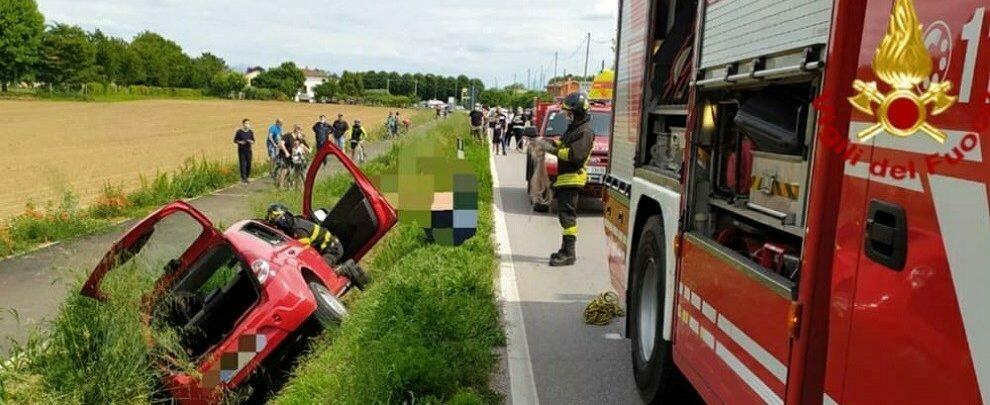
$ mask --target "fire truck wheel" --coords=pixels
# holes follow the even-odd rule
[[[671,343],[663,338],[663,316],[669,312],[664,306],[665,260],[665,241],[661,217],[657,215],[647,219],[640,236],[634,258],[630,280],[628,315],[629,329],[632,345],[632,357],[635,379],[642,397],[648,403],[670,396],[673,391],[673,383],[676,372],[672,360]]]
[[[321,325],[325,327],[339,325],[347,313],[346,307],[339,301],[335,295],[320,282],[315,280],[309,280],[308,285],[314,296],[317,306],[314,315]]]

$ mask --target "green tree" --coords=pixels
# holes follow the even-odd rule
[[[202,55],[191,60],[191,73],[187,85],[193,88],[206,88],[211,87],[213,78],[218,74],[230,70],[224,60],[210,53],[203,53]]]
[[[235,93],[239,92],[247,86],[247,81],[243,74],[230,71],[224,71],[215,73],[209,82],[208,87],[209,92],[213,95],[221,97],[227,97],[234,98]]]
[[[106,83],[128,84],[125,79],[125,65],[129,56],[128,44],[125,40],[118,38],[108,36],[98,29],[88,36],[95,47],[95,73],[99,81]]]
[[[38,80],[54,86],[60,86],[85,83],[95,77],[95,63],[96,47],[90,40],[85,31],[79,27],[65,24],[56,24],[45,31],[42,42],[41,51],[42,56],[38,64],[36,76]]]
[[[340,93],[349,96],[360,96],[364,90],[364,84],[362,74],[355,72],[344,71],[338,84]]]
[[[262,73],[252,80],[252,85],[256,87],[270,89],[278,92],[285,96],[291,97],[295,95],[297,91],[303,87],[305,82],[305,78],[301,70],[292,62],[284,62],[278,67],[269,69]]]
[[[36,2],[32,0],[1,0],[0,5],[0,90],[7,92],[9,83],[21,80],[26,74],[31,73],[31,68],[38,60],[39,50],[44,29],[44,17],[38,10]]]
[[[329,78],[327,80],[320,84],[314,87],[314,93],[317,99],[331,99],[336,96],[339,90],[337,80]]]
[[[188,84],[191,67],[191,60],[176,43],[150,31],[145,31],[134,38],[130,45],[131,49],[135,54],[145,77],[136,80],[137,84],[143,84],[164,87],[180,87]]]

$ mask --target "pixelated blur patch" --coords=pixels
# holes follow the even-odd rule
[[[383,194],[397,210],[400,222],[422,226],[427,238],[436,243],[451,246],[458,246],[476,234],[478,218],[478,178],[467,162],[456,158],[452,145],[430,145],[423,143],[412,145],[399,154],[395,172],[382,174],[375,180]]]

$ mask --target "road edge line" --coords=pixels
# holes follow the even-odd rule
[[[502,209],[502,199],[496,166],[493,155],[489,154],[489,159],[493,190],[493,213],[495,224],[495,232],[499,261],[500,298],[503,302],[502,310],[507,334],[507,357],[511,399],[513,404],[539,404],[528,344],[523,313],[520,302],[511,250],[504,213]]]

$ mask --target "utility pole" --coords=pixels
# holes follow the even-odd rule
[[[392,94],[390,92],[390,78],[387,78],[386,81],[386,89],[388,94]]]
[[[553,75],[551,79],[552,80],[557,77],[558,59],[558,52],[555,51],[554,56],[554,68]]]
[[[588,67],[590,55],[590,48],[591,34],[592,33],[588,32],[587,37],[586,58],[586,60],[584,70],[584,76],[587,77],[588,75]]]
[[[527,68],[527,78],[526,85],[528,89],[532,89],[533,88],[532,84],[531,73],[531,69],[529,68]]]
[[[545,76],[545,72],[544,65],[541,65],[540,68],[540,80],[539,78],[540,87],[543,88],[546,86]]]
[[[418,99],[418,79],[414,79],[414,97],[417,97]]]

